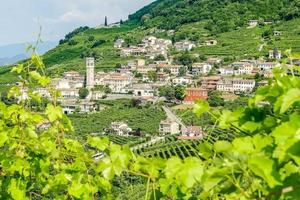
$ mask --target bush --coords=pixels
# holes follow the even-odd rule
[[[89,90],[86,88],[80,88],[79,93],[80,100],[81,99],[85,99],[89,94]]]
[[[69,45],[73,46],[79,43],[77,42],[76,41],[72,39],[73,40],[69,40],[68,43]]]

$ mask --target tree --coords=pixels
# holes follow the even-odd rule
[[[175,98],[175,91],[173,87],[171,86],[162,86],[158,88],[159,92],[159,96],[164,97],[168,100],[171,100]]]
[[[107,41],[103,40],[99,40],[95,42],[92,46],[92,48],[95,48],[105,43]]]
[[[174,91],[175,89],[175,98],[178,100],[182,101],[186,95],[185,87],[181,85],[176,85]]]
[[[89,94],[89,90],[86,88],[80,88],[79,91],[79,95],[80,99],[85,99]]]
[[[107,16],[105,16],[105,19],[104,26],[108,26]]]
[[[154,60],[157,61],[165,61],[166,60],[165,56],[161,55],[163,54],[158,54],[160,55],[155,56]]]
[[[95,37],[92,35],[88,37],[88,41],[94,41]]]
[[[142,102],[141,101],[140,99],[131,99],[130,102],[130,107],[134,108],[138,108]]]
[[[196,59],[196,58],[188,53],[189,52],[185,52],[179,55],[180,56],[175,57],[175,62],[178,64],[186,66],[190,65],[197,60]]]
[[[107,94],[108,94],[112,92],[111,88],[107,85],[105,85],[104,88],[104,93]]]
[[[69,40],[68,44],[72,46],[76,45],[77,44],[79,43],[77,42],[73,39],[72,39],[70,40]]]
[[[183,66],[179,68],[179,76],[185,76],[187,71],[187,68]]]
[[[157,81],[158,75],[157,77],[157,72],[155,71],[149,71],[148,70],[147,75],[150,81],[155,82]]]
[[[171,74],[171,70],[167,68],[164,68],[163,71],[164,73]]]
[[[217,91],[211,91],[210,93],[209,91],[208,98],[208,102],[211,107],[225,106],[224,105],[224,100],[221,96],[221,92]]]
[[[123,66],[122,65],[121,63],[117,63],[115,66],[116,69],[119,69]]]
[[[142,74],[135,70],[134,72],[133,70],[133,74],[135,78],[142,78],[144,76]]]

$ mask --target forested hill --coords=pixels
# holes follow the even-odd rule
[[[173,29],[181,25],[194,22],[202,21],[206,21],[206,27],[216,33],[226,32],[244,26],[250,19],[258,19],[268,21],[289,20],[300,16],[300,0],[158,0],[129,16],[129,21],[137,22],[146,27],[158,27],[164,29]]]

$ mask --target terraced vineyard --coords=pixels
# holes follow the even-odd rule
[[[124,145],[126,144],[130,146],[136,145],[142,143],[146,141],[146,138],[145,137],[131,136],[121,136],[114,134],[107,134],[109,135],[105,135],[105,137],[108,137],[110,141],[116,144],[120,145]]]
[[[162,141],[156,143],[133,151],[135,152],[133,153],[146,157],[154,157],[169,158],[173,156],[177,156],[181,158],[189,157],[192,156],[196,157],[201,158],[201,156],[198,149],[199,145],[204,141],[208,141],[209,143],[213,143],[218,140],[232,140],[235,136],[234,132],[226,132],[220,129],[214,129],[213,131],[208,134],[201,140],[178,140],[176,135],[168,136]]]

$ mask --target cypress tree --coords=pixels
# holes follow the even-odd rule
[[[104,25],[107,26],[108,26],[107,20],[107,16],[105,16],[105,21]]]

